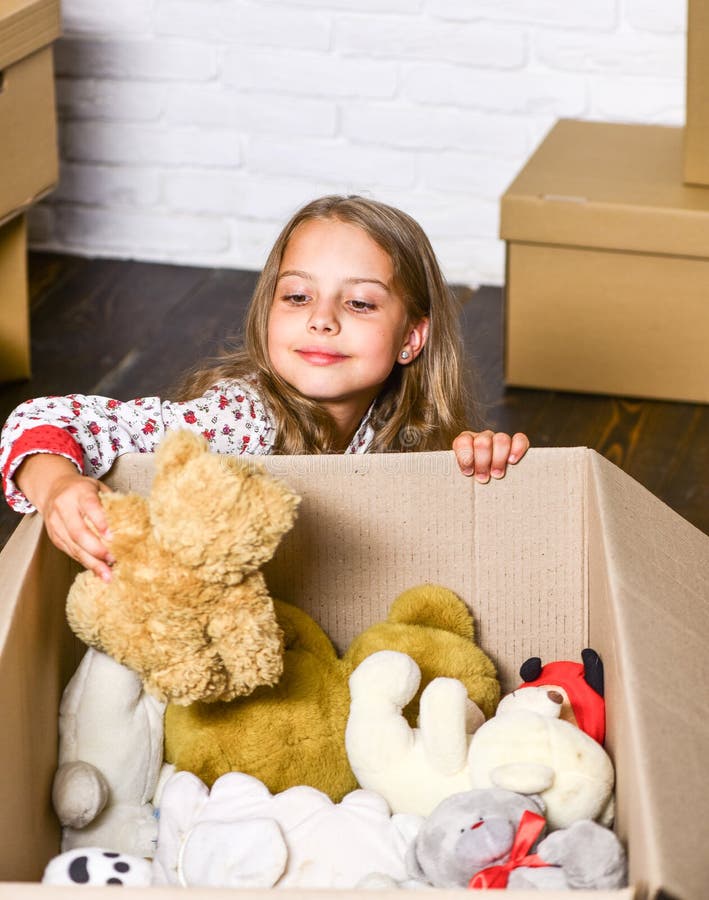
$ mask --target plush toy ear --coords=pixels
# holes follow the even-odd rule
[[[191,459],[196,458],[208,452],[209,446],[207,442],[202,436],[185,429],[181,429],[175,432],[168,433],[161,442],[156,453],[156,465],[160,468],[170,468],[182,466]]]
[[[463,600],[450,590],[441,586],[429,583],[408,589],[398,596],[392,604],[387,618],[387,622],[415,625],[439,629],[451,632],[472,641],[475,636],[472,615]]]
[[[584,678],[587,683],[600,697],[604,697],[604,673],[602,661],[597,653],[589,648],[582,650],[582,658],[584,666]]]
[[[538,657],[534,657],[526,660],[521,666],[519,671],[522,679],[525,683],[536,681],[540,677],[542,669],[541,659]]]

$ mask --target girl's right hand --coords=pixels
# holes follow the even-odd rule
[[[111,490],[96,479],[81,475],[70,461],[60,456],[49,454],[35,454],[25,459],[15,474],[16,483],[42,515],[49,538],[61,550],[105,581],[111,580],[110,566],[115,562],[110,551],[110,535],[104,510],[99,498],[99,492]]]

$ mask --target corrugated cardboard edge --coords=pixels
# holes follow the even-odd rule
[[[574,890],[572,894],[568,891],[513,891],[508,895],[516,900],[602,900],[609,897],[613,900],[642,900],[632,887],[610,893],[601,891]],[[402,897],[402,891],[358,890],[304,890],[289,888],[285,896],[286,900],[312,900],[315,896],[324,900],[327,896],[333,900],[360,900],[364,898],[394,900]],[[187,900],[224,900],[228,898],[242,900],[266,900],[282,893],[277,888],[264,891],[209,888],[188,888]],[[35,884],[6,883],[0,885],[0,900],[17,896],[31,900],[47,900],[48,895],[57,898],[70,896],[68,890]],[[184,888],[170,888],[151,887],[147,888],[130,888],[130,896],[140,900],[160,900],[165,897],[175,900],[183,895]],[[433,900],[461,900],[462,890],[444,890],[429,888],[425,895]],[[116,892],[111,888],[99,888],[81,887],[81,896],[89,900],[110,897]],[[482,897],[491,897],[496,891],[477,891]]]
[[[61,35],[60,0],[3,0],[0,16],[0,70],[52,42]]]
[[[58,824],[50,806],[51,781],[56,764],[57,742],[56,730],[46,730],[46,723],[56,719],[62,686],[66,683],[78,660],[76,642],[66,624],[64,609],[67,587],[76,568],[71,560],[51,545],[42,532],[42,521],[37,515],[22,520],[0,555],[0,638],[3,651],[0,657],[0,707],[3,711],[2,736],[0,743],[0,802],[10,821],[26,821],[27,828],[6,829],[2,836],[3,851],[0,855],[0,878],[6,871],[6,859],[22,860],[22,869],[14,867],[13,876],[35,877],[38,858],[44,860],[56,852]],[[27,661],[34,658],[41,659],[41,666],[29,666]],[[26,846],[28,832],[32,835],[31,846]]]
[[[291,888],[286,889],[252,890],[209,888],[189,888],[186,894],[184,887],[163,888],[158,886],[145,888],[129,888],[130,898],[137,900],[179,900],[182,896],[188,900],[262,900],[281,896],[286,900],[310,900],[328,897],[335,900],[376,900],[383,898],[390,900],[409,896],[409,891],[345,890],[303,890]],[[14,883],[0,883],[0,900],[11,900],[16,897],[26,900],[45,900],[49,897],[59,898],[78,897],[87,900],[104,900],[115,895],[115,887],[98,888],[82,886],[78,891],[72,888],[44,886],[40,884]],[[617,900],[634,900],[637,896],[632,887],[611,893],[600,891],[515,891],[505,895],[518,900],[603,900],[607,897]],[[427,889],[425,895],[432,900],[459,900],[463,895],[461,890],[449,890]],[[475,892],[484,897],[497,896],[497,891]]]
[[[629,848],[633,869],[644,870],[651,895],[700,900],[706,897],[709,874],[706,840],[709,820],[709,792],[707,785],[709,752],[709,539],[603,457],[593,453],[589,458],[596,517],[591,538],[604,558],[591,560],[591,590],[596,592],[593,608],[607,611],[607,619],[591,623],[591,640],[599,640],[605,659],[612,652],[619,681],[609,689],[625,692],[627,720],[618,720],[609,706],[610,743],[627,755],[623,769],[632,779],[618,786],[617,800],[631,833]],[[608,603],[595,605],[599,594],[604,593]],[[678,563],[678,559],[692,559],[694,566]],[[618,633],[632,636],[632,641],[617,639]]]

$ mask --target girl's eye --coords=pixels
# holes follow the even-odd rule
[[[376,309],[376,305],[367,301],[358,299],[353,299],[348,301],[348,305],[357,312],[367,312],[372,311]]]
[[[294,293],[295,294],[289,294],[284,297],[285,300],[295,305],[301,305],[308,301],[309,297],[307,295]]]

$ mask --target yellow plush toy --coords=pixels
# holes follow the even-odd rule
[[[67,616],[71,627],[85,643],[103,651],[139,674],[147,692],[160,699],[185,704],[195,701],[229,700],[249,693],[258,686],[275,684],[283,672],[283,638],[260,567],[271,558],[281,538],[293,525],[299,498],[260,468],[246,465],[237,458],[210,453],[204,439],[184,429],[168,435],[157,450],[155,476],[148,500],[137,494],[100,493],[113,539],[111,548],[116,561],[108,584],[89,571],[77,575],[67,599]]]
[[[370,627],[354,640],[342,659],[338,658],[328,636],[308,615],[294,606],[276,601],[277,618],[285,634],[284,672],[278,686],[258,688],[251,696],[220,704],[196,703],[189,707],[167,706],[165,728],[165,758],[179,769],[191,771],[209,786],[227,771],[240,771],[258,778],[275,794],[297,785],[308,785],[323,791],[336,803],[358,785],[347,760],[344,737],[349,711],[348,677],[364,658],[381,649],[399,650],[413,657],[422,669],[422,688],[437,675],[461,679],[470,697],[488,718],[494,713],[501,692],[493,663],[475,643],[472,617],[464,603],[451,591],[430,584],[403,592],[393,603],[386,621]],[[414,718],[416,700],[406,712]]]

